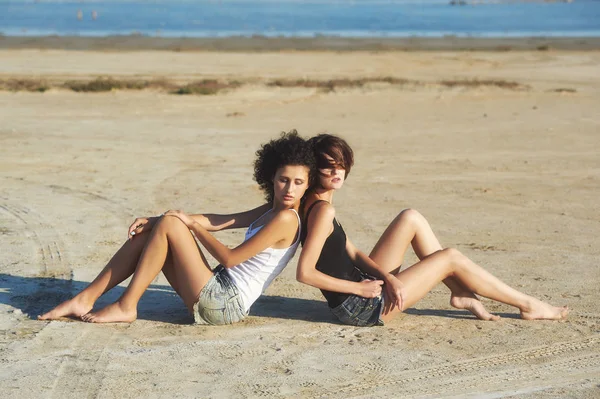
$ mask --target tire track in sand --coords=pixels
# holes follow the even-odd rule
[[[69,396],[86,397],[98,397],[103,384],[110,359],[109,351],[116,331],[110,330],[98,329],[99,326],[85,325],[82,333],[71,347],[71,351],[76,355],[66,357],[62,360],[59,372],[55,377],[52,387],[52,397],[61,398]],[[117,201],[89,191],[73,189],[65,186],[55,185],[48,186],[54,195],[63,195],[75,198],[84,203],[85,207],[99,208],[107,212],[117,219],[132,218],[134,214],[131,208],[125,205],[125,201]],[[130,327],[126,325],[125,330]]]
[[[401,393],[403,397],[420,397],[461,394],[490,392],[494,390],[505,391],[510,383],[510,388],[523,387],[535,388],[541,386],[581,379],[586,375],[597,375],[600,370],[600,335],[579,340],[553,344],[500,355],[490,356],[433,367],[424,368],[391,376],[387,375],[374,383],[354,383],[332,389],[314,397],[318,398],[337,397],[372,397],[373,395],[394,397]]]
[[[79,323],[39,322],[29,319],[17,321],[13,328],[17,330],[32,325],[38,326],[29,337],[33,346],[28,348],[28,352],[34,351],[36,346],[41,350],[51,342],[56,341],[58,331],[71,331],[63,342],[69,342],[70,354],[61,358],[55,375],[50,385],[52,397],[80,396],[97,397],[102,386],[109,360],[107,353],[111,346],[111,340],[115,331],[100,330],[95,326],[84,325]],[[50,288],[41,283],[34,292],[12,298],[24,301],[22,309],[31,310],[42,301],[48,302],[48,298],[61,297],[57,302],[63,301],[65,292],[70,296],[73,279],[73,271],[68,260],[68,253],[57,230],[38,212],[30,205],[4,195],[0,197],[0,211],[7,213],[19,226],[19,233],[28,232],[27,238],[34,241],[40,265],[40,271],[36,277],[57,279]],[[99,208],[117,218],[130,217],[133,213],[129,208],[120,203],[90,192],[74,190],[63,186],[39,186],[29,182],[22,182],[28,185],[28,193],[34,188],[35,198],[43,198],[47,202],[42,207],[62,200],[81,205],[80,209],[84,212]],[[3,353],[8,361],[14,351],[23,350],[17,346]],[[59,348],[59,352],[66,348]]]
[[[73,333],[78,335],[70,346],[68,355],[62,358],[50,390],[50,396],[54,398],[77,397],[98,397],[103,384],[110,359],[108,351],[115,335],[115,330],[100,329],[94,325],[85,325],[73,329]],[[54,329],[50,328],[45,331],[46,335]]]
[[[107,197],[88,191],[75,189],[60,185],[53,184],[46,186],[56,193],[62,194],[77,198],[86,203],[100,207],[108,211],[110,214],[130,218],[134,217],[134,211],[129,207],[124,199],[120,201],[111,199]]]
[[[37,247],[41,269],[38,276],[51,278],[64,279],[67,284],[73,280],[73,271],[68,260],[68,255],[60,235],[54,227],[46,221],[42,214],[34,209],[32,205],[26,204],[10,199],[5,195],[0,197],[0,208],[15,219],[32,235]],[[73,189],[64,186],[56,185],[41,186],[35,183],[16,179],[12,180],[28,187],[29,195],[35,198],[45,198],[45,205],[55,203],[52,197],[66,196],[79,202],[83,202],[81,209],[98,208],[108,211],[110,215],[116,216],[120,219],[126,217],[132,217],[133,211],[123,202],[115,201],[103,196],[91,192]],[[34,193],[37,195],[31,195],[31,188],[35,188]]]
[[[596,314],[581,312],[572,312],[569,314],[569,318],[573,317],[575,318],[589,320],[596,320],[600,321],[600,315]]]
[[[61,277],[67,279],[72,279],[72,270],[65,258],[66,254],[63,243],[60,236],[52,226],[45,221],[41,215],[29,207],[19,204],[4,197],[0,197],[0,209],[7,213],[23,225],[32,235],[36,245],[41,267],[40,275],[44,277]]]

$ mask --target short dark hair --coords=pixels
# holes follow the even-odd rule
[[[273,180],[278,169],[288,165],[297,165],[309,167],[309,176],[308,187],[312,186],[315,179],[316,169],[316,162],[315,155],[311,146],[308,141],[298,135],[296,129],[289,132],[283,132],[279,138],[262,145],[256,153],[257,158],[254,163],[254,179],[263,191],[268,202],[272,203],[274,196],[274,185]]]
[[[312,147],[315,154],[317,164],[317,168],[327,169],[333,166],[338,166],[345,169],[346,177],[348,176],[354,163],[354,157],[353,150],[345,140],[337,136],[329,134],[320,134],[308,140],[309,143]],[[333,163],[324,156],[327,155],[333,159]]]

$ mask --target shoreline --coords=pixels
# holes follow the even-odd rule
[[[58,36],[0,36],[0,50],[19,49],[94,51],[144,51],[148,50],[171,51],[207,51],[226,52],[313,51],[338,51],[342,52],[357,51],[537,51],[555,50],[588,51],[600,50],[600,37],[541,37],[495,38],[457,37],[452,36],[437,38],[418,37],[398,38],[349,38],[322,36],[311,38],[277,38],[260,36],[215,38],[169,38],[134,35],[100,37]]]

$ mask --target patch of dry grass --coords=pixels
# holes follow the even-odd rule
[[[100,77],[90,81],[66,81],[63,85],[63,87],[77,92],[105,92],[115,90],[141,90],[151,88],[158,89],[171,90],[177,86],[164,79],[148,80],[122,79],[106,78]]]
[[[71,80],[61,83],[50,84],[40,79],[0,79],[0,90],[39,92],[43,92],[51,88],[67,89],[77,92],[106,92],[114,90],[136,90],[153,89],[179,95],[213,95],[227,89],[236,89],[245,83],[234,80],[225,80],[207,79],[195,81],[179,85],[164,79],[145,80],[139,79],[118,79],[110,77],[99,77],[92,80]],[[427,82],[387,76],[389,77],[373,77],[352,79],[344,78],[323,80],[309,79],[280,79],[267,81],[263,84],[269,87],[291,88],[295,87],[314,88],[326,92],[331,92],[341,88],[360,88],[372,83],[382,83],[394,86],[419,86],[436,85],[448,88],[468,88],[493,87],[508,90],[526,90],[531,88],[517,82],[498,79],[481,80],[477,79],[465,79],[443,80],[435,82]]]
[[[180,87],[173,91],[171,91],[172,94],[187,95],[211,95],[216,94],[220,91],[226,89],[232,89],[241,86],[241,83],[236,81],[226,82],[222,82],[217,80],[211,79],[204,79],[204,80],[192,82]]]
[[[43,92],[47,91],[51,87],[48,83],[43,80],[39,79],[12,79],[0,79],[0,90],[12,91],[14,92],[18,91],[39,92]]]
[[[370,83],[386,83],[396,85],[401,85],[418,82],[412,80],[390,77],[376,77],[374,78],[349,79],[345,78],[341,79],[319,80],[305,79],[291,80],[279,79],[267,83],[267,86],[278,87],[294,87],[317,88],[327,92],[333,91],[337,88],[353,88],[362,87]]]
[[[577,93],[577,90],[572,88],[557,88],[549,90],[551,92],[561,93],[565,93],[572,94]]]
[[[524,85],[517,82],[497,79],[483,80],[473,79],[471,80],[468,79],[464,80],[444,80],[437,82],[444,87],[455,88],[459,87],[466,88],[495,87],[510,90],[525,90],[531,88],[527,85]]]
[[[165,79],[145,80],[125,79],[103,78],[98,78],[90,81],[68,81],[64,83],[63,87],[77,92],[105,92],[115,90],[133,90],[154,89],[168,92],[172,94],[187,95],[210,95],[215,94],[224,89],[240,87],[240,83],[235,81],[229,82],[223,82],[212,79],[207,79],[191,82],[184,85],[177,85]]]
[[[352,88],[361,87],[371,83],[386,83],[392,85],[403,86],[407,85],[420,86],[426,85],[431,83],[414,80],[392,77],[376,77],[372,78],[348,79],[316,80],[305,79],[293,80],[277,80],[267,83],[268,86],[285,87],[295,87],[318,88],[327,91],[333,91],[337,88]],[[433,83],[444,87],[453,88],[461,87],[466,88],[493,87],[510,90],[520,90],[529,89],[529,86],[521,84],[517,82],[502,80],[490,80],[467,79],[463,80],[443,80]]]

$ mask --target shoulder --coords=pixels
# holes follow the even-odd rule
[[[291,224],[298,225],[298,218],[297,214],[294,210],[288,209],[286,210],[282,210],[276,213],[270,223],[278,224],[279,225],[286,224]]]
[[[309,220],[314,220],[315,218],[322,219],[327,219],[334,220],[336,212],[332,204],[326,201],[318,201],[312,205],[313,208],[309,215]]]

